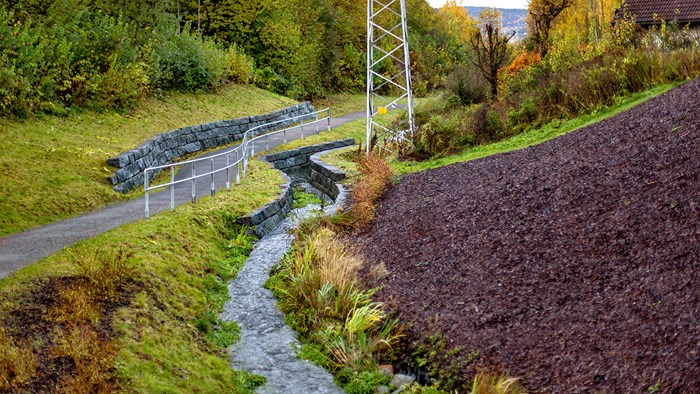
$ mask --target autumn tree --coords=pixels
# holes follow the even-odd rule
[[[511,55],[511,49],[508,43],[515,34],[515,31],[505,34],[501,33],[501,16],[499,10],[486,8],[479,16],[480,20],[480,26],[470,38],[470,46],[474,53],[474,57],[472,62],[481,72],[490,85],[492,99],[496,100],[498,92],[498,82],[499,70],[509,63]]]
[[[544,59],[549,49],[549,37],[552,24],[560,13],[572,5],[574,0],[530,0],[527,21],[527,27],[530,38]]]

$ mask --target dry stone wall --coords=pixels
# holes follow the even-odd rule
[[[296,118],[295,122],[312,119],[314,108],[308,101],[267,114],[185,127],[164,133],[134,149],[123,153],[106,161],[108,165],[118,168],[115,174],[107,179],[114,186],[114,190],[123,193],[143,185],[144,181],[143,172],[148,167],[164,165],[177,158],[211,148],[232,143],[243,138],[245,132],[252,128],[287,119],[289,120],[273,126],[259,128],[259,134],[289,126],[294,123],[291,119]],[[155,177],[157,173],[149,173],[149,178]]]
[[[283,221],[291,209],[293,198],[292,181],[288,174],[294,174],[307,178],[312,185],[335,200],[341,191],[336,183],[345,179],[345,174],[338,169],[320,161],[320,156],[323,152],[353,145],[355,143],[354,139],[347,139],[332,142],[309,146],[268,155],[260,158],[270,163],[277,169],[282,170],[287,182],[282,185],[282,192],[276,200],[238,219],[237,222],[251,228],[255,234],[261,237],[267,234]]]

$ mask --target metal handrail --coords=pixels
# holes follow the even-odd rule
[[[211,196],[215,194],[216,189],[215,180],[215,174],[226,171],[226,189],[230,191],[231,181],[230,170],[235,167],[235,183],[240,185],[241,179],[245,177],[249,158],[255,156],[255,141],[265,138],[265,148],[259,151],[269,150],[269,137],[282,133],[284,137],[284,143],[287,143],[287,131],[300,128],[301,139],[304,139],[304,127],[315,125],[316,133],[320,131],[319,124],[325,121],[327,122],[327,130],[330,130],[331,122],[330,108],[298,116],[253,127],[245,132],[240,144],[229,150],[202,158],[164,165],[149,167],[144,170],[145,217],[150,218],[150,191],[170,187],[170,209],[175,210],[175,185],[190,182],[192,183],[191,202],[195,203],[197,198],[196,187],[196,179],[211,176]],[[170,169],[170,182],[156,185],[149,185],[149,172]],[[191,163],[192,175],[186,179],[175,180],[175,167],[183,167]],[[255,136],[260,129],[292,121],[296,125]],[[196,174],[196,164],[208,160],[211,164],[210,171],[200,174]],[[218,169],[214,169],[214,159],[226,156],[226,165]],[[236,159],[231,163],[231,156],[235,153]],[[313,120],[306,122],[306,118],[314,116]],[[318,116],[325,112],[323,118]]]

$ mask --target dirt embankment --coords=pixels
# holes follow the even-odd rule
[[[387,268],[378,297],[395,308],[413,326],[412,335],[438,330],[465,349],[478,351],[486,359],[494,359],[533,392],[579,393],[600,392],[646,392],[651,385],[663,392],[684,393],[697,392],[700,380],[700,82],[695,80],[623,114],[535,147],[407,176],[386,195],[378,210],[373,226],[355,238],[370,261],[383,262]]]

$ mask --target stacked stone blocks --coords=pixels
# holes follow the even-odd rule
[[[114,190],[123,193],[143,185],[144,181],[143,171],[149,167],[164,165],[177,158],[211,148],[229,144],[242,139],[245,133],[254,127],[263,126],[256,131],[256,135],[290,126],[294,123],[314,118],[314,108],[308,101],[299,104],[263,115],[214,122],[206,124],[185,127],[161,134],[149,141],[132,150],[125,152],[114,158],[107,160],[107,164],[118,168],[115,174],[107,179],[114,186]],[[148,173],[150,180],[157,175],[156,171]],[[269,125],[269,123],[284,121],[278,124]]]
[[[277,226],[284,219],[291,209],[293,198],[292,182],[287,173],[304,173],[312,185],[335,200],[340,192],[336,183],[345,179],[345,174],[338,169],[320,161],[320,156],[323,152],[353,145],[355,141],[350,139],[309,146],[268,155],[260,158],[270,163],[277,169],[283,171],[286,181],[282,186],[283,191],[278,199],[238,219],[238,223],[250,227],[255,234],[261,237],[267,234]]]

